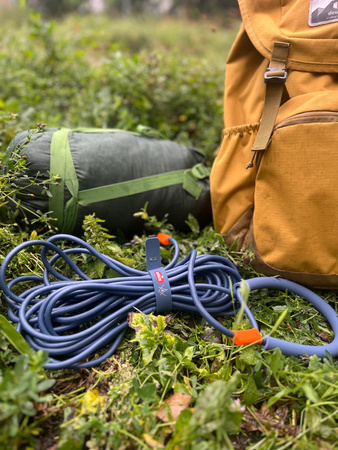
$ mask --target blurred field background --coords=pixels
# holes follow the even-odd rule
[[[140,123],[157,129],[170,139],[195,146],[206,152],[210,160],[221,139],[223,104],[224,67],[227,55],[240,25],[238,10],[232,2],[180,2],[163,12],[160,5],[164,2],[142,1],[127,2],[129,7],[123,6],[124,2],[106,1],[104,12],[90,14],[90,3],[74,1],[70,2],[42,1],[11,2],[2,0],[0,11],[2,30],[0,42],[0,70],[2,74],[0,89],[0,109],[2,125],[0,136],[3,151],[17,131],[34,127],[39,123],[46,123],[48,127],[75,126],[108,127],[132,130]]]

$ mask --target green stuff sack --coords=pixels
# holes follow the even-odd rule
[[[17,149],[20,155],[25,155],[27,171],[15,182],[18,186],[27,186],[22,192],[16,194],[23,207],[31,211],[51,212],[52,216],[57,219],[59,232],[81,235],[84,216],[93,214],[106,221],[105,225],[113,234],[120,230],[127,236],[141,231],[143,223],[139,218],[134,217],[134,213],[140,211],[148,201],[147,213],[161,219],[168,213],[168,221],[178,229],[186,230],[186,221],[190,212],[202,226],[212,222],[209,184],[209,168],[204,165],[205,157],[200,151],[179,144],[173,141],[151,138],[134,133],[104,129],[48,129],[31,137],[29,131],[19,133],[10,144],[9,155]],[[50,174],[59,175],[60,179],[55,183],[50,183],[47,193],[43,191],[43,187],[34,185],[28,187],[27,178],[37,177],[37,183],[50,179]]]

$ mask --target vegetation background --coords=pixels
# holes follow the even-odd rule
[[[197,449],[336,449],[338,397],[338,363],[328,356],[324,361],[315,357],[298,359],[281,355],[280,351],[266,352],[258,346],[234,347],[230,340],[209,327],[205,322],[184,314],[169,315],[165,318],[135,314],[134,323],[115,355],[96,368],[75,371],[65,370],[51,372],[43,369],[47,356],[41,352],[30,352],[15,336],[12,340],[0,333],[0,449]],[[160,15],[155,2],[137,1],[106,1],[106,14],[88,14],[89,3],[77,1],[30,1],[0,9],[2,29],[0,41],[0,156],[4,155],[11,139],[21,130],[66,126],[111,127],[134,131],[138,123],[155,128],[169,138],[205,151],[210,165],[221,138],[225,60],[240,25],[236,2],[204,1],[171,2],[168,15]],[[178,240],[183,257],[195,248],[199,253],[215,253],[233,260],[244,278],[256,276],[250,265],[251,252],[238,253],[224,244],[221,236],[210,227],[202,230],[193,218],[189,218],[191,233],[182,234],[161,218],[150,217],[142,210],[145,232],[126,245],[117,244],[105,231],[98,218],[88,217],[84,225],[84,238],[108,256],[123,258],[140,268],[144,268],[144,245],[147,234],[168,230]],[[323,318],[299,297],[262,291],[249,294],[249,304],[264,332],[291,341],[321,345],[332,340],[332,332]],[[8,197],[15,197],[15,175],[24,168],[25,160],[13,161],[10,174],[2,173],[0,180],[0,263],[12,247],[28,239],[43,238],[55,230],[47,215],[39,215],[29,223],[17,223],[17,212],[7,208]],[[11,270],[12,277],[25,273],[39,273],[38,248],[22,254]],[[337,308],[336,292],[325,291],[319,294]],[[85,268],[98,277],[103,269],[89,261]],[[6,316],[6,303],[1,292],[1,313]],[[221,322],[230,329],[233,325],[234,317]],[[249,322],[242,317],[238,327],[246,328]],[[163,250],[164,260],[171,257],[171,249]]]

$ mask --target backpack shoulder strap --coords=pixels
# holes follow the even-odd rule
[[[260,125],[252,150],[254,154],[251,161],[248,163],[247,168],[253,167],[254,160],[258,152],[265,151],[268,146],[281,102],[285,82],[287,77],[286,66],[289,52],[290,44],[279,42],[275,42],[270,63],[264,75],[264,81],[266,84],[266,93],[262,117]]]

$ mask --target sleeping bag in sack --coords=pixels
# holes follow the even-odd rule
[[[19,186],[27,185],[27,176],[41,182],[51,178],[50,174],[61,176],[58,182],[49,184],[50,197],[44,192],[41,186],[32,185],[15,195],[21,202],[21,206],[33,211],[52,212],[52,217],[56,218],[59,232],[81,235],[84,217],[91,213],[106,221],[105,225],[112,234],[120,230],[127,236],[142,231],[143,220],[132,216],[148,203],[147,213],[161,219],[168,213],[168,221],[181,230],[187,229],[186,221],[190,212],[202,226],[212,222],[209,183],[210,169],[204,165],[205,155],[198,150],[181,145],[173,141],[145,137],[135,133],[104,129],[46,129],[45,131],[31,136],[29,131],[19,133],[11,142],[9,148],[10,155],[15,149],[27,158],[26,165],[28,170],[14,182]]]
[[[228,244],[238,243],[238,247],[246,248],[251,244],[255,258],[253,263],[256,270],[267,275],[277,275],[311,287],[338,288],[338,70],[338,2],[291,0],[280,2],[269,0],[238,0],[243,22],[227,61],[224,100],[224,138],[213,167],[210,180],[214,222],[216,228],[223,233]]]

